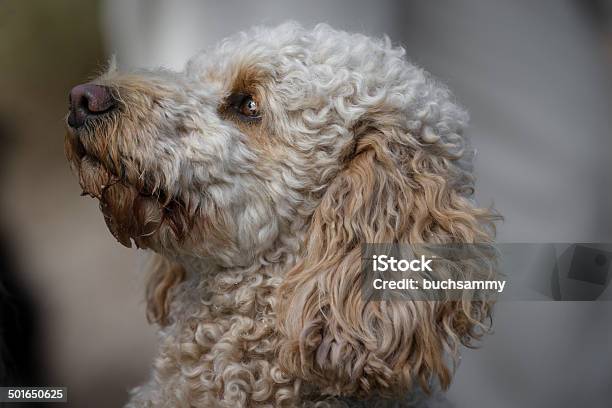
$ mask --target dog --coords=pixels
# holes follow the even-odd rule
[[[159,325],[159,350],[148,382],[132,391],[127,407],[404,406],[412,389],[430,391],[436,383],[443,389],[451,383],[454,367],[448,362],[462,344],[471,344],[481,336],[491,309],[488,303],[471,301],[401,302],[371,301],[360,296],[361,245],[365,243],[489,243],[494,239],[494,210],[477,206],[473,198],[472,147],[463,132],[469,116],[455,103],[449,90],[406,59],[404,49],[393,46],[388,38],[376,39],[319,25],[310,30],[290,22],[274,28],[258,27],[226,39],[216,47],[192,57],[182,72],[155,70],[119,72],[113,63],[98,79],[71,89],[65,152],[85,194],[97,199],[111,234],[123,245],[147,249],[156,255],[156,264],[146,289],[148,318]]]

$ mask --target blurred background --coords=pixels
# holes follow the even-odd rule
[[[117,245],[105,226],[95,200],[79,197],[80,189],[63,156],[64,119],[69,88],[94,76],[113,53],[122,68],[164,66],[180,70],[188,57],[226,36],[255,24],[275,24],[290,19],[309,25],[325,21],[338,28],[379,36],[386,34],[406,48],[409,58],[448,84],[472,116],[470,132],[478,152],[476,163],[478,200],[484,205],[494,204],[506,219],[499,229],[500,242],[569,242],[612,241],[612,122],[612,3],[607,0],[465,0],[428,2],[377,0],[219,2],[211,1],[114,0],[98,1],[58,0],[0,0],[0,340],[0,385],[67,385],[70,407],[118,407],[127,399],[127,390],[145,380],[156,343],[154,328],[146,324],[143,297],[143,253]],[[444,400],[431,403],[436,406],[473,407],[608,407],[612,396],[612,302],[508,302],[497,305],[494,334],[488,337],[479,351],[465,350],[456,379]]]

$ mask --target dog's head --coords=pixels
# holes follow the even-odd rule
[[[292,23],[273,29],[259,28],[240,34],[193,58],[183,72],[147,71],[120,73],[113,68],[91,83],[72,89],[66,141],[66,153],[85,193],[99,199],[109,229],[122,244],[149,248],[176,257],[205,258],[225,268],[277,262],[285,256],[297,259],[278,292],[279,329],[286,339],[278,354],[284,369],[337,393],[356,393],[403,386],[419,378],[425,385],[432,375],[438,375],[444,385],[451,378],[444,362],[444,350],[459,340],[468,340],[487,308],[483,305],[418,302],[394,306],[379,302],[366,302],[359,296],[360,244],[368,242],[489,242],[492,236],[490,211],[477,208],[471,199],[470,149],[462,133],[468,115],[452,101],[449,91],[405,59],[403,49],[391,47],[390,42],[337,31],[323,25],[307,31]]]

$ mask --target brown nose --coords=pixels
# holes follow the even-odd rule
[[[88,119],[102,115],[113,110],[117,105],[116,101],[108,87],[88,83],[75,86],[71,91],[69,95],[70,112],[68,118],[68,125],[73,128],[78,128],[84,125]]]

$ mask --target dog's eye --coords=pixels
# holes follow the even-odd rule
[[[252,97],[248,96],[245,97],[240,106],[240,113],[246,116],[253,118],[259,117],[260,115],[259,111],[259,107],[256,101]]]
[[[231,95],[228,99],[228,104],[231,109],[235,112],[237,117],[243,120],[248,121],[253,121],[261,119],[261,113],[259,104],[256,99],[256,98],[248,94],[237,93]]]

